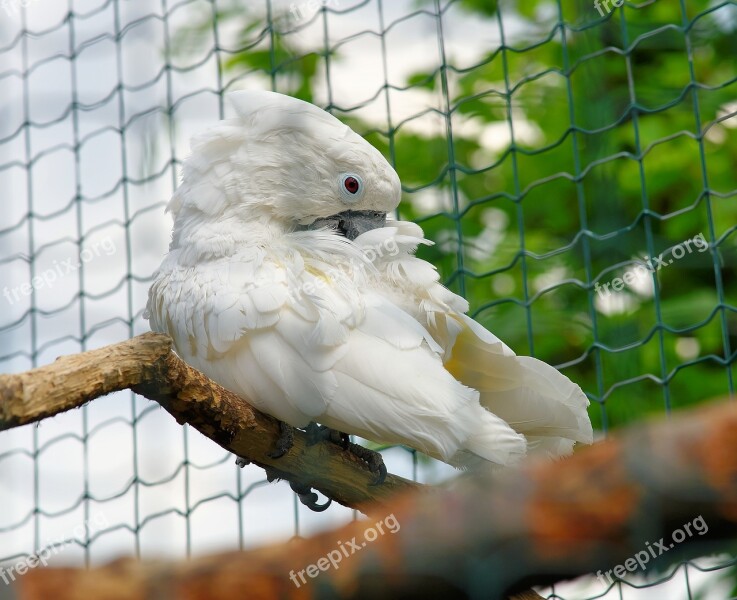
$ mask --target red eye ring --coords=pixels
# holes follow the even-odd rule
[[[353,195],[355,195],[360,189],[360,182],[356,178],[352,176],[347,176],[343,181],[343,185],[346,191]]]

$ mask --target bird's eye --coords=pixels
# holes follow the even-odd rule
[[[356,194],[360,188],[360,184],[358,180],[354,177],[347,177],[343,183],[346,190],[347,191],[352,194]]]
[[[362,179],[359,175],[352,173],[346,173],[341,176],[340,181],[340,190],[345,200],[349,202],[357,202],[363,194],[364,187]]]

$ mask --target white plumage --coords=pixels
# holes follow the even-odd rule
[[[238,117],[221,123],[193,141],[192,154],[184,163],[182,184],[168,205],[174,217],[173,241],[150,290],[147,316],[153,330],[170,334],[182,359],[268,414],[299,428],[313,421],[378,442],[404,444],[459,467],[487,461],[501,465],[514,464],[530,450],[556,457],[570,453],[575,442],[592,443],[592,428],[586,412],[588,401],[580,388],[549,365],[529,357],[517,357],[504,343],[466,315],[467,302],[441,285],[435,267],[413,256],[418,244],[429,244],[416,224],[392,221],[370,230],[365,221],[393,210],[400,201],[402,187],[394,170],[377,150],[331,115],[310,104],[271,92],[247,91],[230,94]],[[327,226],[337,223],[360,234],[344,236]]]

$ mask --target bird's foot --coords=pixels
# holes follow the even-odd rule
[[[294,431],[292,427],[283,421],[279,421],[280,433],[276,443],[274,449],[266,454],[271,458],[275,459],[283,456],[292,448],[294,441]],[[236,457],[236,465],[242,468],[251,463],[249,459],[242,457]]]
[[[329,499],[325,504],[318,504],[318,496],[309,485],[303,484],[287,480],[291,488],[297,495],[301,503],[315,512],[324,512],[331,504],[333,499]],[[271,483],[284,478],[282,474],[270,467],[264,467],[268,482]]]
[[[367,464],[371,472],[375,476],[374,481],[369,485],[380,485],[386,480],[387,470],[382,457],[380,453],[351,442],[347,434],[310,421],[305,430],[308,439],[306,445],[311,446],[324,440],[333,442],[363,461]],[[290,487],[297,495],[301,503],[316,512],[324,511],[332,504],[332,498],[323,504],[318,504],[318,496],[309,485],[289,481]],[[273,452],[268,455],[273,458],[278,458],[286,454],[293,444],[294,429],[285,423],[280,422],[280,437]],[[267,481],[271,482],[282,478],[276,470],[266,467]],[[246,459],[238,459],[237,464],[244,460],[247,465]]]
[[[283,421],[279,421],[280,430],[280,434],[275,446],[274,450],[268,453],[268,456],[275,459],[284,456],[292,447],[294,443],[294,431],[292,427]]]
[[[355,456],[366,462],[371,472],[376,477],[370,485],[380,485],[385,481],[387,474],[387,470],[382,455],[378,452],[349,441],[345,449]]]
[[[343,449],[347,449],[350,442],[348,434],[330,428],[326,426],[320,425],[311,421],[305,429],[308,438],[307,445],[311,446],[323,440],[332,442],[336,444],[341,445]]]
[[[297,495],[301,503],[315,512],[324,512],[332,503],[332,499],[329,498],[324,504],[318,504],[318,496],[309,485],[292,482],[289,482],[291,488]]]
[[[387,470],[382,457],[380,453],[351,442],[349,435],[343,432],[310,422],[305,430],[308,437],[307,445],[311,446],[322,440],[327,440],[339,445],[345,450],[350,452],[357,457],[366,462],[371,472],[375,475],[375,480],[369,485],[380,485],[385,481],[387,474]]]
[[[297,495],[301,503],[315,512],[323,512],[332,504],[332,498],[323,504],[318,504],[318,495],[314,492],[310,486],[292,481],[289,482],[290,487]],[[294,443],[294,430],[291,426],[280,420],[280,435],[273,451],[269,452],[268,456],[275,459],[284,456],[292,447]],[[308,441],[308,445],[311,445],[323,438],[323,431],[328,429],[311,422],[307,427]],[[282,478],[277,471],[269,467],[265,467],[268,482],[271,482]],[[330,435],[329,429],[328,436]]]

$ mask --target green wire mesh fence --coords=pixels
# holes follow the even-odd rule
[[[697,0],[652,0],[642,3],[572,0],[448,0],[173,1],[111,0],[1,0],[0,15],[0,372],[17,372],[146,331],[141,315],[151,276],[167,247],[169,225],[163,209],[176,183],[190,136],[229,113],[226,91],[250,87],[275,89],[322,105],[364,135],[392,161],[403,180],[405,195],[398,217],[419,222],[436,245],[420,252],[438,267],[449,287],[469,298],[474,316],[519,352],[554,363],[587,391],[595,426],[599,432],[735,391],[737,202],[737,2]],[[182,430],[157,406],[131,394],[115,394],[50,422],[0,434],[0,565],[10,565],[44,548],[53,548],[51,561],[95,564],[127,552],[144,557],[181,556],[255,544],[278,536],[301,535],[355,516],[338,506],[320,515],[307,514],[284,484],[268,485],[256,467],[238,471],[230,457],[192,430]],[[609,583],[593,577],[545,591],[552,598],[722,598],[734,594],[734,560],[713,556]],[[447,469],[402,448],[384,449],[390,471],[431,483],[449,474]]]

